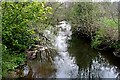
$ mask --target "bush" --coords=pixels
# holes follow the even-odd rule
[[[118,29],[114,29],[113,27],[101,27],[97,32],[96,30],[96,35],[93,37],[92,42],[91,44],[93,48],[97,48],[101,46],[103,47],[110,48],[114,48],[114,49],[118,48],[120,44],[118,43],[119,35]]]
[[[12,52],[8,50],[6,46],[4,45],[3,44],[2,53],[3,51],[2,58],[3,56],[2,61],[2,70],[3,74],[2,72],[3,77],[5,77],[8,71],[9,70],[13,70],[17,67],[24,62],[25,58],[24,54],[15,54],[12,50]]]
[[[110,18],[104,17],[100,19],[100,20],[102,24],[105,25],[106,27],[118,28],[118,20],[116,18],[114,22],[113,19],[110,19]],[[116,21],[116,22],[115,22]]]
[[[94,36],[91,44],[92,48],[98,48],[98,46],[100,46],[103,42],[105,38],[104,33],[105,33],[103,29],[98,29],[100,30],[96,31],[96,35]]]

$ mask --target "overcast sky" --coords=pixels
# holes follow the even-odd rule
[[[100,1],[105,2],[111,2],[118,1],[116,2],[120,1],[120,0],[58,0],[60,2],[67,2],[65,1],[70,2],[92,2],[90,1],[97,2],[102,2]],[[57,1],[57,0],[56,0],[56,1]]]

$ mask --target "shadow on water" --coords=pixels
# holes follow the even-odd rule
[[[88,43],[85,43],[87,42],[83,40],[76,36],[72,36],[72,39],[69,41],[70,45],[68,49],[71,55],[71,56],[75,56],[76,57],[76,61],[77,65],[81,67],[82,68],[87,68],[89,65],[92,59],[95,59],[96,55],[97,57],[98,55],[97,51],[93,50]]]
[[[69,49],[70,55],[75,57],[76,61],[76,63],[79,67],[79,77],[82,78],[114,78],[118,77],[118,76],[120,73],[120,66],[119,61],[120,63],[120,58],[119,58],[115,56],[111,53],[99,51],[95,50],[91,48],[89,43],[85,43],[87,42],[82,38],[82,39],[78,36],[74,36],[76,35],[72,36],[72,38],[69,43],[70,43]]]

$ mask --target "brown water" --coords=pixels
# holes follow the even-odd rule
[[[41,61],[39,58],[39,57],[35,60],[28,60],[27,64],[24,68],[23,73],[24,71],[24,76],[28,78],[115,78],[120,77],[120,76],[117,75],[120,75],[120,58],[116,57],[112,54],[110,53],[100,52],[91,48],[90,46],[85,40],[81,39],[77,36],[72,36],[71,25],[65,21],[61,21],[63,22],[60,22],[60,25],[56,25],[53,29],[53,27],[49,27],[49,28],[45,30],[45,36],[49,38],[51,42],[51,45],[48,47],[55,49],[57,53],[53,55],[49,55],[54,58],[52,62],[48,60],[43,60],[41,63]]]

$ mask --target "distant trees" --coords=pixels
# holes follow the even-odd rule
[[[71,17],[67,17],[72,20],[71,22],[72,24],[79,32],[84,34],[88,36],[88,37],[92,37],[94,32],[96,31],[97,27],[96,28],[98,18],[97,15],[98,12],[97,7],[95,4],[95,3],[90,2],[92,3],[84,2],[78,2],[80,3],[75,3],[71,4],[70,10],[71,8],[70,12],[71,11],[69,16]]]
[[[118,43],[119,36],[118,27],[118,12],[117,7],[118,9],[118,4],[116,2],[112,3],[108,2],[100,3],[94,3],[90,2],[92,3],[84,2],[81,2],[77,3],[72,3],[69,10],[67,15],[68,15],[67,19],[71,20],[72,26],[73,24],[73,29],[78,32],[78,33],[83,34],[89,37],[90,37],[91,41],[92,41],[91,45],[92,47],[97,49],[104,50],[111,48],[118,48],[120,47],[120,43]]]

